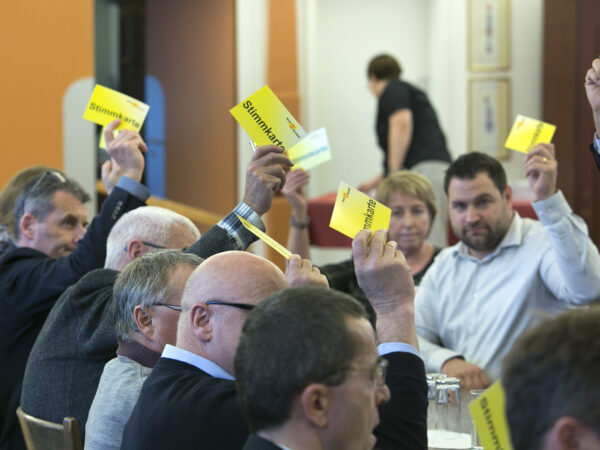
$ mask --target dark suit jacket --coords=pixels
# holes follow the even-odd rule
[[[121,449],[125,450],[174,448],[181,449],[241,449],[249,434],[241,413],[241,408],[236,398],[234,382],[215,378],[192,366],[182,362],[161,358],[144,384],[139,399],[125,428]],[[392,398],[387,404],[380,407],[380,424],[375,430],[378,449],[427,449],[427,388],[423,361],[415,355],[404,353],[393,353],[386,356],[389,362],[387,379]]]
[[[599,170],[600,170],[600,156],[596,150],[593,144],[589,146],[592,153],[594,159],[596,163]]]
[[[137,402],[125,427],[121,447],[126,450],[201,449],[206,450],[241,449],[249,433],[241,412],[241,408],[237,400],[234,382],[213,377],[193,366],[183,362],[165,358],[161,358],[144,384]]]
[[[256,435],[252,434],[248,438],[242,450],[281,450],[281,448],[273,443]]]
[[[12,246],[0,256],[0,358],[2,365],[0,376],[0,448],[25,448],[15,412],[19,402],[24,371],[28,356],[50,310],[61,294],[69,287],[93,269],[103,267],[106,253],[106,239],[113,225],[124,213],[144,204],[141,200],[116,186],[103,204],[100,213],[93,219],[83,239],[79,242],[75,251],[66,258],[52,259],[40,251],[28,248],[19,248]],[[47,380],[48,384],[54,380]]]
[[[65,416],[72,416],[76,418],[83,436],[89,411],[105,364],[115,357],[118,344],[114,328],[114,321],[111,307],[113,287],[118,272],[110,269],[98,269],[88,274],[61,296],[50,313],[31,352],[26,368],[21,399],[21,405],[25,411],[37,417],[60,423]],[[218,252],[236,249],[235,243],[220,226],[213,226],[188,250],[204,258]]]

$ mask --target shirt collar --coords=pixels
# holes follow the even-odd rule
[[[196,354],[180,348],[167,344],[164,349],[162,355],[163,358],[167,358],[187,363],[194,366],[213,377],[229,380],[235,380],[235,378],[221,367],[213,362],[203,357]]]
[[[523,240],[523,220],[520,216],[517,211],[514,211],[513,218],[506,234],[500,243],[493,252],[487,255],[481,260],[478,259],[469,254],[468,247],[461,241],[453,247],[453,256],[469,258],[482,262],[493,258],[498,255],[503,248],[521,245]]]
[[[137,342],[124,342],[119,344],[117,351],[117,355],[124,356],[148,368],[153,368],[156,364],[161,355],[153,350]]]

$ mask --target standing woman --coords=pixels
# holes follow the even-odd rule
[[[433,225],[430,241],[436,245],[443,246],[447,245],[447,213],[443,183],[444,174],[451,160],[444,135],[441,129],[435,112],[425,93],[412,85],[400,79],[401,67],[396,59],[388,55],[379,55],[372,59],[368,66],[367,73],[370,90],[378,100],[378,108],[376,122],[376,130],[379,144],[384,154],[383,171],[373,179],[362,184],[359,189],[369,191],[376,187],[385,176],[401,169],[406,169],[422,174],[432,183],[437,200],[438,219]]]

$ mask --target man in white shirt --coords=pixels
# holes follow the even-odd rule
[[[415,302],[417,331],[421,337],[420,346],[428,371],[445,373],[460,378],[466,388],[482,388],[500,377],[501,361],[519,335],[539,321],[539,312],[555,315],[575,305],[586,304],[600,297],[600,257],[596,247],[589,238],[587,228],[582,219],[574,215],[561,192],[556,189],[557,165],[552,144],[537,144],[525,158],[525,174],[536,197],[532,205],[540,221],[522,218],[512,209],[511,200],[512,193],[502,166],[494,159],[481,153],[467,153],[453,162],[446,173],[445,182],[451,225],[460,242],[439,254],[420,285]]]

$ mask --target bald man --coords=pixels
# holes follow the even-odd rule
[[[236,395],[233,373],[233,361],[238,340],[248,312],[260,301],[270,295],[288,287],[309,284],[327,286],[326,278],[307,260],[301,260],[298,255],[292,255],[285,275],[270,261],[249,253],[232,251],[211,256],[193,272],[186,285],[182,299],[183,310],[178,321],[177,346],[166,345],[159,361],[144,384],[137,403],[125,428],[121,448],[132,449],[196,448],[211,449],[230,449],[241,448],[249,434]]]

